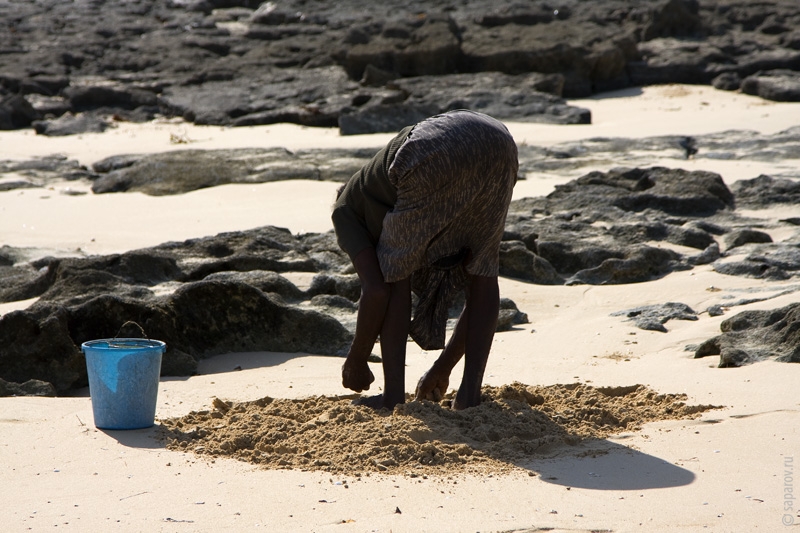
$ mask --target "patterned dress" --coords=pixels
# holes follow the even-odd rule
[[[353,258],[366,247],[374,246],[386,283],[411,277],[413,290],[418,297],[411,329],[411,337],[426,350],[444,346],[444,328],[450,303],[455,292],[463,289],[467,274],[482,276],[497,276],[499,268],[499,247],[518,170],[517,147],[511,135],[502,123],[488,116],[468,110],[457,110],[434,116],[402,131],[346,184],[335,205],[332,218],[340,246]]]

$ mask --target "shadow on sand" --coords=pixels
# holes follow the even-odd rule
[[[293,353],[260,351],[262,352],[239,352],[216,355],[199,361],[196,375],[209,375],[261,368],[267,368],[281,365],[293,359],[312,355],[302,352]],[[193,376],[170,376],[161,376],[161,381],[186,381]]]
[[[155,425],[149,428],[126,430],[121,430],[97,429],[124,446],[132,448],[145,449],[165,449],[164,443],[157,437],[161,427],[157,422]]]
[[[684,486],[692,483],[696,476],[690,471],[659,458],[607,440],[598,440],[580,444],[580,448],[590,448],[584,453],[566,455],[550,459],[532,460],[519,466],[538,473],[542,481],[562,486],[597,490],[641,490]]]

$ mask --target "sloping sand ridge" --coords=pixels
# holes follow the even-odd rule
[[[230,457],[271,468],[291,468],[326,471],[351,476],[372,472],[413,475],[426,474],[443,476],[466,472],[507,472],[526,460],[587,439],[602,439],[612,434],[638,429],[645,423],[659,420],[692,418],[716,406],[684,404],[687,395],[659,394],[642,385],[600,388],[582,384],[536,386],[515,383],[498,387],[484,387],[482,405],[459,412],[449,409],[449,397],[440,404],[424,401],[407,402],[390,413],[353,405],[350,397],[315,397],[295,400],[264,398],[252,402],[230,403],[215,398],[212,410],[193,411],[184,417],[161,420],[168,448],[216,457]]]

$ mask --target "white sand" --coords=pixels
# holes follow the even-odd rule
[[[652,282],[622,286],[541,286],[501,279],[501,291],[529,315],[531,323],[496,336],[485,382],[495,385],[517,381],[532,384],[583,382],[598,385],[645,384],[663,393],[688,393],[690,403],[725,405],[695,421],[663,422],[590,446],[600,453],[533,460],[534,476],[434,479],[373,476],[356,481],[319,473],[262,470],[231,460],[209,461],[165,450],[152,430],[100,431],[94,428],[88,390],[72,398],[0,398],[0,514],[4,531],[439,531],[443,532],[532,530],[575,531],[790,531],[783,521],[800,523],[797,500],[784,500],[786,464],[800,455],[798,382],[800,365],[765,362],[737,369],[718,369],[716,357],[696,360],[683,348],[718,334],[720,321],[742,310],[776,308],[797,300],[798,293],[732,309],[724,316],[667,322],[668,333],[645,332],[609,313],[651,303],[684,302],[699,312],[728,295],[743,296],[745,290],[763,289],[769,295],[792,283],[771,283],[718,275],[705,266]],[[300,231],[325,231],[335,184],[297,181],[251,186],[226,186],[173,197],[153,198],[138,194],[67,196],[58,191],[74,184],[57,184],[48,191],[32,189],[0,193],[0,244],[102,255],[164,242],[271,224]],[[800,104],[779,104],[707,88],[670,85],[573,102],[592,109],[594,125],[583,126],[508,125],[518,142],[545,144],[596,136],[690,135],[736,128],[773,133],[800,123]],[[391,135],[339,137],[336,132],[285,125],[240,129],[204,128],[181,124],[124,125],[104,134],[61,139],[39,138],[28,132],[0,132],[0,160],[61,153],[86,165],[108,155],[187,148],[381,146]],[[221,356],[202,362],[200,376],[161,379],[157,417],[177,416],[208,406],[213,396],[233,400],[346,393],[339,384],[340,359],[300,354],[253,353]],[[682,161],[680,167],[719,171],[728,182],[769,171],[769,162]],[[409,344],[407,383],[410,389],[435,356]],[[519,184],[516,196],[547,194],[555,181],[529,179]],[[193,140],[188,144],[171,144],[170,134]],[[755,214],[771,220],[787,214],[768,211]],[[0,305],[1,314],[29,302]],[[800,490],[794,468],[791,480],[795,496]],[[459,365],[450,385],[458,385]],[[303,202],[291,202],[302,190]],[[383,380],[376,364],[377,384]]]

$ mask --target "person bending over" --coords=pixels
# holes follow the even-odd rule
[[[382,395],[363,398],[359,403],[375,408],[391,408],[405,401],[405,364],[408,335],[424,350],[443,349],[439,357],[418,382],[415,398],[439,400],[448,388],[451,370],[464,357],[464,374],[452,406],[455,410],[479,405],[483,376],[496,327],[499,308],[499,247],[518,170],[517,146],[504,124],[484,114],[466,110],[457,110],[440,114],[403,129],[341,188],[331,214],[339,246],[350,256],[362,286],[355,335],[342,368],[342,386],[357,392],[368,390],[374,379],[367,360],[379,336],[385,381]],[[449,341],[445,344],[447,313],[455,295],[463,290],[466,302]],[[418,298],[412,319],[412,289]]]

